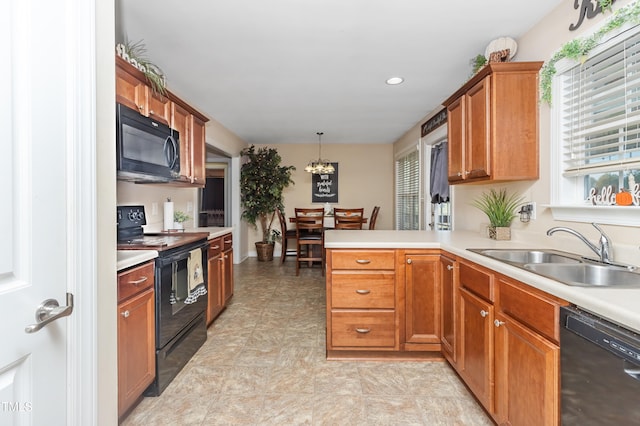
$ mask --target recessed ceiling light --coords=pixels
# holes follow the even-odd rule
[[[386,84],[391,85],[396,85],[401,84],[404,80],[404,78],[400,77],[392,77],[386,80]]]

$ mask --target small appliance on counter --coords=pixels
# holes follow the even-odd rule
[[[205,312],[207,307],[207,268],[208,232],[188,233],[170,233],[144,234],[142,226],[147,224],[144,205],[117,206],[117,237],[119,250],[157,250],[159,254],[155,261],[155,330],[156,352],[156,376],[154,381],[145,392],[145,396],[159,396],[206,340]]]

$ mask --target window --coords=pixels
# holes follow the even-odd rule
[[[396,160],[396,230],[416,230],[420,229],[420,190],[419,186],[420,178],[419,155],[417,150],[415,150]]]
[[[585,62],[559,72],[555,79],[556,89],[555,111],[559,126],[553,132],[556,137],[560,155],[556,162],[560,180],[553,197],[555,205],[589,206],[595,216],[584,217],[584,220],[595,220],[609,206],[615,204],[615,194],[622,189],[637,192],[636,182],[640,183],[640,32],[634,28],[601,45]],[[554,209],[554,218],[568,220],[579,220],[557,215]],[[615,219],[599,222],[616,223]],[[621,223],[629,224],[623,219]]]

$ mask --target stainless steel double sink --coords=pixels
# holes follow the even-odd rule
[[[520,268],[571,286],[592,287],[606,287],[629,288],[640,287],[640,272],[633,266],[604,263],[567,252],[549,249],[537,249],[533,250],[521,249],[467,249],[473,252],[507,263]]]

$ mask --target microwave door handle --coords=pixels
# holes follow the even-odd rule
[[[168,136],[165,141],[164,151],[165,151],[166,158],[170,168],[173,168],[178,158],[177,153],[177,146],[176,142],[172,136]],[[171,151],[169,151],[167,146],[170,141],[171,145]]]

